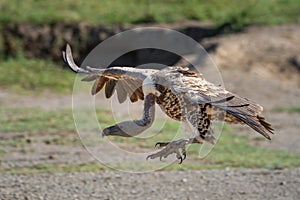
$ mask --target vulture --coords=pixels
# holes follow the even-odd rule
[[[226,122],[243,124],[247,125],[267,139],[271,139],[268,133],[273,133],[272,127],[261,114],[263,107],[248,99],[237,95],[228,91],[222,87],[206,81],[202,75],[193,71],[186,67],[176,66],[170,66],[160,70],[154,69],[141,69],[137,68],[116,66],[103,69],[87,66],[83,68],[78,67],[74,62],[70,46],[67,43],[66,50],[62,52],[65,63],[75,72],[88,75],[81,81],[95,81],[91,91],[92,96],[104,89],[106,98],[110,98],[115,92],[120,103],[123,103],[128,97],[131,102],[144,101],[143,115],[141,119],[125,121],[106,128],[102,132],[102,136],[112,136],[133,137],[141,133],[151,126],[154,120],[155,114],[155,104],[158,104],[164,113],[172,119],[182,122],[190,136],[184,139],[173,141],[163,142],[159,142],[155,144],[162,150],[148,156],[146,159],[165,158],[174,153],[180,164],[186,157],[186,145],[195,143],[202,144],[203,142],[216,143],[211,125],[213,120],[223,120]]]

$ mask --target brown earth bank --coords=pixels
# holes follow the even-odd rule
[[[15,57],[21,54],[31,58],[50,58],[62,64],[61,50],[65,48],[66,43],[70,43],[73,48],[75,60],[82,61],[87,54],[96,46],[103,41],[112,36],[123,31],[146,27],[158,27],[176,30],[188,36],[201,44],[211,54],[214,61],[221,68],[228,68],[232,70],[241,69],[245,72],[258,75],[264,78],[268,77],[281,81],[291,80],[290,81],[296,82],[299,87],[300,57],[300,24],[273,26],[252,26],[245,28],[240,33],[224,34],[228,27],[227,25],[220,26],[215,28],[199,22],[189,22],[187,23],[134,25],[91,25],[82,23],[76,24],[66,24],[60,23],[37,25],[23,23],[15,24],[7,24],[1,28],[0,41],[0,54],[4,57]],[[175,65],[181,57],[172,53],[159,50],[145,49],[130,52],[116,59],[111,65],[136,66],[147,62],[152,63],[160,63],[168,65]],[[120,48],[126,47],[111,47],[112,52]],[[170,34],[169,38],[173,38],[173,34]],[[167,31],[163,34],[169,35]],[[172,42],[176,43],[179,41],[175,40]],[[186,50],[186,54],[191,53]]]
[[[228,25],[224,25],[216,28],[197,22],[191,22],[193,21],[182,24],[181,23],[167,24],[156,24],[134,25],[124,25],[120,24],[110,25],[93,25],[82,23],[64,23],[40,24],[30,24],[24,23],[6,24],[0,29],[1,33],[0,38],[0,53],[5,57],[9,57],[11,56],[16,57],[19,53],[23,53],[27,57],[50,58],[56,61],[62,61],[61,51],[65,46],[68,41],[74,48],[74,57],[79,60],[86,55],[98,44],[111,36],[127,30],[144,27],[157,27],[173,29],[183,33],[198,41],[206,37],[210,37],[224,32]]]

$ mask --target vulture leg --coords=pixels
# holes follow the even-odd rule
[[[176,154],[176,158],[180,160],[179,163],[180,165],[186,157],[186,145],[194,143],[202,143],[202,141],[201,139],[197,137],[198,138],[185,139],[181,139],[176,141],[168,142],[159,142],[154,145],[160,147],[164,147],[162,150],[154,154],[149,155],[146,159],[154,159],[159,157],[160,159],[168,157],[169,155],[174,153]],[[180,150],[181,148],[181,152],[180,154]]]
[[[148,156],[147,158],[153,159],[159,157],[160,159],[168,157],[171,154],[175,153],[178,160],[180,160],[179,164],[181,164],[186,157],[186,145],[194,143],[202,144],[205,141],[215,145],[215,139],[213,135],[213,132],[211,128],[211,123],[208,114],[208,110],[209,104],[203,104],[205,105],[200,105],[193,109],[187,113],[187,121],[183,124],[186,130],[192,133],[196,131],[196,135],[194,138],[177,140],[178,141],[166,142],[159,142],[154,146],[163,147],[162,150],[154,154]],[[180,152],[181,149],[181,154]]]
[[[116,136],[129,137],[133,137],[141,133],[147,129],[151,126],[154,120],[155,116],[155,96],[152,94],[148,94],[145,98],[144,105],[144,109],[142,118],[140,120],[126,121],[117,124],[104,129],[102,135],[103,136]]]

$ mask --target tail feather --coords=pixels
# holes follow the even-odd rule
[[[274,130],[271,126],[271,124],[265,121],[265,118],[258,115],[257,117],[261,125],[263,125],[269,132],[273,133]]]
[[[262,112],[263,108],[259,105],[245,98],[240,98],[242,97],[235,96],[235,98],[233,98],[227,102],[226,101],[226,105],[222,104],[223,105],[214,104],[214,106],[218,107],[226,111],[226,113],[233,116],[247,125],[262,135],[266,138],[270,140],[271,139],[269,135],[269,133],[273,134],[274,129],[270,126],[272,125],[266,121],[264,117],[260,116],[261,111]]]
[[[240,113],[237,113],[231,110],[226,111],[230,114],[231,114],[246,124],[269,140],[271,139],[268,133],[274,134],[273,133],[273,129],[272,129],[270,124],[264,120],[264,118],[260,116],[259,115],[255,116],[244,115]]]

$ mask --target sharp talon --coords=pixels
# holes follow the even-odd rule
[[[178,151],[176,156],[178,160],[179,159],[180,160],[179,164],[181,164],[183,162],[184,158],[183,159],[179,152]]]
[[[164,147],[168,145],[170,143],[166,142],[157,142],[155,145],[155,147]]]
[[[182,163],[184,159],[182,159],[182,157],[179,158],[180,160],[179,164],[183,164]]]
[[[147,160],[152,156],[150,155],[146,157],[146,161]]]
[[[183,160],[185,160],[186,156],[186,151],[184,147],[182,150]]]

